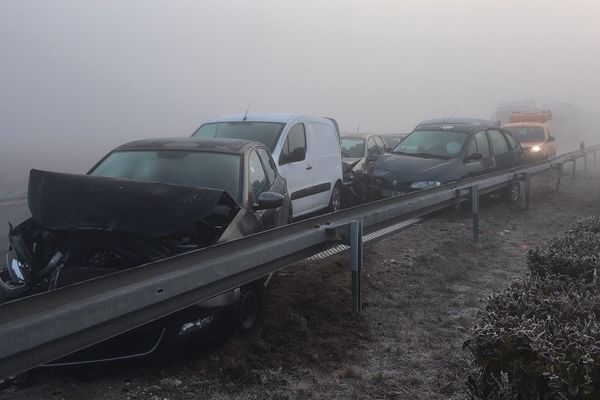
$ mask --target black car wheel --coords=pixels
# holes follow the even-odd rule
[[[520,197],[520,183],[518,182],[513,182],[505,189],[504,194],[504,199],[512,203],[519,201]]]
[[[341,183],[337,182],[334,187],[331,196],[329,206],[329,211],[333,212],[341,210],[341,193],[340,184]]]
[[[260,338],[264,327],[265,292],[264,279],[260,279],[240,288],[240,297],[238,307],[238,331],[240,335],[252,338]]]

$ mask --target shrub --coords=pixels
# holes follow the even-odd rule
[[[491,297],[485,309],[478,314],[469,339],[463,344],[472,353],[478,372],[469,378],[468,384],[474,397],[486,399],[600,399],[600,284],[596,276],[596,269],[600,264],[600,218],[578,221],[566,234],[551,241],[548,245],[531,252],[528,257],[531,273],[525,281],[512,283],[509,287]]]

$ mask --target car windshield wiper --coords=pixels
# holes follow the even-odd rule
[[[450,157],[439,155],[427,153],[417,153],[399,152],[394,152],[394,154],[399,154],[412,156],[419,157],[428,158],[432,158],[449,159]]]

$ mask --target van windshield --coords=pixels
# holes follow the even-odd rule
[[[544,141],[544,130],[542,127],[520,126],[513,126],[511,127],[506,127],[505,129],[509,130],[517,140],[521,142],[534,141]]]
[[[249,140],[259,142],[263,144],[273,152],[285,124],[281,123],[271,122],[236,121],[234,122],[223,122],[207,123],[200,126],[192,136],[202,138],[224,138]]]

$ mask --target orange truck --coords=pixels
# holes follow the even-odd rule
[[[525,113],[520,112],[511,114],[509,123],[504,124],[503,127],[509,130],[517,140],[521,143],[526,159],[534,161],[551,158],[556,156],[556,142],[552,132],[551,123],[552,117],[552,113],[548,111]]]

